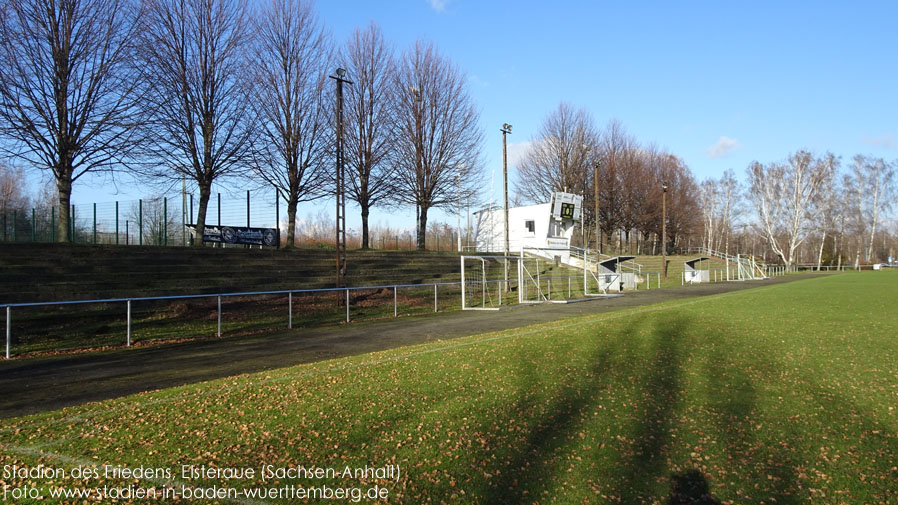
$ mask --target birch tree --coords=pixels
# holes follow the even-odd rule
[[[821,209],[813,204],[818,197],[823,185],[831,182],[827,178],[837,160],[833,155],[828,153],[817,159],[808,151],[798,151],[789,157],[787,163],[771,163],[766,166],[755,161],[748,167],[749,197],[757,213],[763,234],[771,249],[788,268],[794,264],[796,251],[814,229],[814,220]]]
[[[854,158],[851,183],[853,187],[852,193],[855,198],[856,214],[864,231],[869,230],[869,242],[864,236],[860,239],[865,243],[864,254],[865,261],[871,261],[873,254],[874,240],[876,232],[883,215],[892,205],[895,193],[895,168],[898,163],[887,163],[881,158],[872,158],[857,154]]]

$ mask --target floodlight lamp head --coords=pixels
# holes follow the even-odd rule
[[[511,133],[512,131],[512,125],[508,124],[509,123],[504,123],[502,126],[502,130],[507,133]]]
[[[344,78],[346,74],[346,70],[343,68],[337,68],[336,71],[337,76],[341,78]]]

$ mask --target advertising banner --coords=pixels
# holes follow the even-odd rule
[[[219,227],[207,225],[204,230],[203,238],[203,242],[212,243],[240,244],[247,245],[261,245],[273,247],[279,247],[279,230],[275,228],[268,228],[246,227],[224,226]],[[194,225],[188,225],[188,227],[195,236],[196,231]]]

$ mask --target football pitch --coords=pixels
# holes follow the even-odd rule
[[[0,422],[0,503],[72,503],[113,501],[141,503],[633,503],[707,504],[720,503],[897,503],[898,491],[898,272],[863,272],[820,277],[714,296],[676,301],[200,383]]]

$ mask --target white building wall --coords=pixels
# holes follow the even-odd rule
[[[560,226],[553,225],[551,217],[551,208],[549,203],[517,207],[509,209],[509,245],[511,254],[520,254],[522,248],[569,248],[573,227],[562,231]],[[489,208],[474,213],[475,219],[474,241],[477,252],[504,253],[504,208]],[[557,251],[527,251],[550,258],[562,255],[561,262],[569,263],[569,253]],[[534,221],[534,231],[530,232],[526,225],[527,221]],[[562,236],[552,236],[558,233]]]

